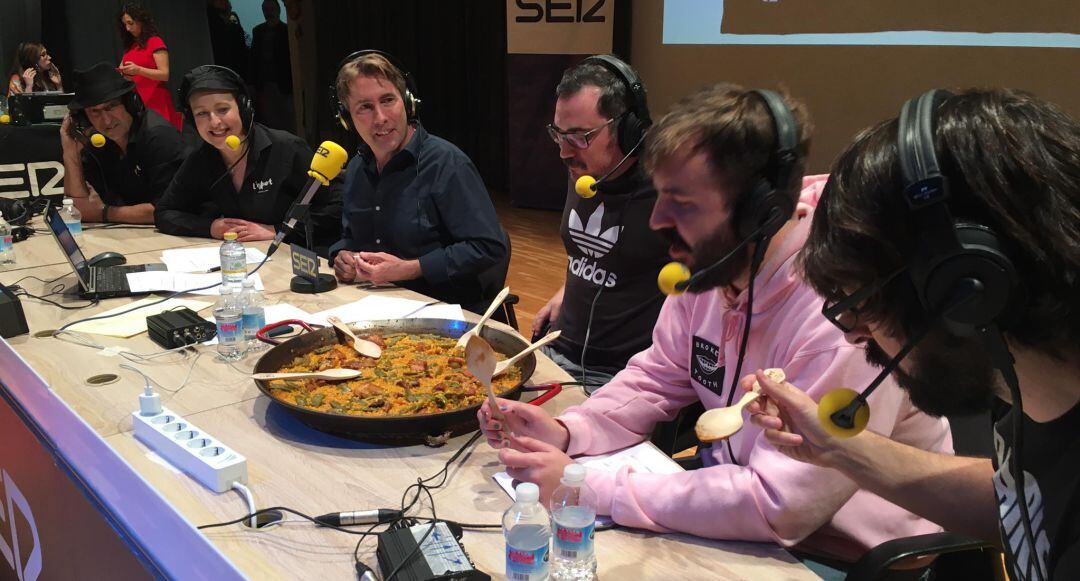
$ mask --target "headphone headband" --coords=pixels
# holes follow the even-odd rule
[[[751,92],[761,97],[769,112],[774,124],[776,132],[777,145],[769,164],[772,173],[767,178],[775,190],[784,190],[788,188],[792,170],[798,159],[798,130],[794,116],[782,97],[774,91],[763,89],[755,89]]]
[[[619,58],[605,54],[589,56],[584,61],[598,64],[611,72],[624,84],[631,94],[631,109],[647,127],[652,123],[647,104],[647,93],[643,83],[635,70]]]
[[[177,92],[180,102],[182,113],[188,122],[194,126],[194,117],[189,100],[193,85],[206,76],[217,73],[224,76],[233,86],[222,90],[233,92],[235,96],[244,131],[249,132],[253,123],[254,109],[244,81],[238,73],[227,67],[212,64],[199,66],[192,69],[185,75]]]

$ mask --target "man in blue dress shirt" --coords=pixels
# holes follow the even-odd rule
[[[357,131],[364,143],[346,168],[342,238],[329,249],[338,279],[344,282],[394,283],[440,300],[480,312],[503,285],[509,257],[509,245],[484,184],[471,160],[452,143],[427,133],[416,118],[418,103],[406,73],[385,52],[361,51],[345,61],[338,72],[336,84],[340,120],[345,127]]]

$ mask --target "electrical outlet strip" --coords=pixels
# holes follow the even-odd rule
[[[163,408],[158,414],[144,415],[138,412],[133,413],[134,433],[137,438],[175,466],[208,488],[219,493],[228,491],[234,482],[247,483],[246,458],[225,445],[172,411]]]

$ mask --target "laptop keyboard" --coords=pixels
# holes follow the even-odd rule
[[[118,268],[91,268],[91,287],[95,292],[124,290],[128,288],[126,277],[126,270]]]

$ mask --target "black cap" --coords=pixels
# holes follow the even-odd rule
[[[134,90],[135,83],[123,77],[112,64],[105,62],[100,62],[85,71],[73,71],[75,97],[68,105],[69,110],[77,111],[115,99]]]
[[[203,65],[194,68],[185,75],[178,92],[182,105],[187,106],[189,97],[196,91],[222,91],[237,94],[246,94],[246,90],[239,75],[230,69],[216,65]]]

